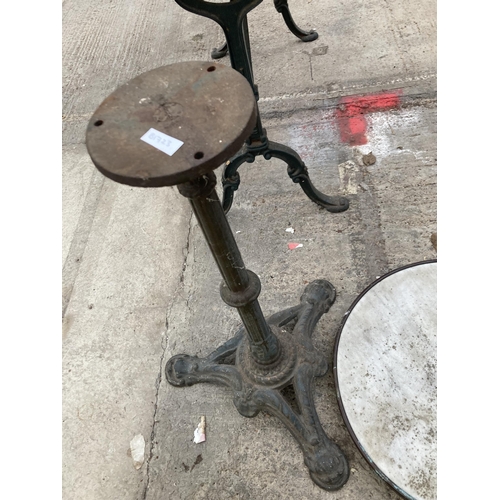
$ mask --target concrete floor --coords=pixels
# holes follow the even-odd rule
[[[316,381],[315,402],[326,433],[345,451],[352,470],[350,479],[340,491],[330,494],[312,483],[297,444],[278,420],[262,413],[247,420],[235,410],[230,390],[205,384],[180,390],[166,383],[162,369],[171,355],[183,352],[203,356],[231,337],[238,325],[238,313],[223,304],[218,293],[220,278],[188,203],[172,188],[149,189],[131,188],[111,182],[95,170],[85,149],[84,134],[88,120],[101,101],[118,86],[142,72],[177,61],[210,59],[210,50],[222,42],[222,30],[213,22],[185,11],[172,0],[64,0],[63,5],[63,492],[64,500],[326,498],[365,500],[400,498],[369,467],[352,442],[339,412],[331,373]],[[334,283],[338,300],[316,327],[315,342],[331,362],[335,337],[343,316],[357,295],[378,276],[401,265],[437,257],[430,237],[436,230],[436,2],[372,1],[289,0],[290,8],[299,27],[318,30],[318,40],[304,44],[291,34],[270,1],[262,3],[248,15],[255,77],[259,86],[261,115],[270,139],[293,147],[308,165],[312,181],[326,194],[344,193],[352,201],[349,211],[332,215],[311,202],[288,177],[284,163],[261,158],[240,168],[241,184],[228,217],[247,267],[262,279],[261,307],[266,315],[296,304],[306,283],[321,277]],[[397,104],[366,114],[366,145],[353,145],[346,140],[339,112],[351,96],[397,94]],[[146,440],[145,463],[136,471],[129,451],[130,439],[141,433]],[[207,442],[193,445],[193,432],[203,414],[207,421]],[[288,250],[289,242],[302,243],[304,247]],[[375,155],[375,163],[365,165],[368,153]],[[293,235],[284,230],[292,225]]]

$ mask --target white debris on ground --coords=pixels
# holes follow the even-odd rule
[[[144,438],[141,433],[137,435],[130,441],[130,445],[131,455],[133,460],[134,466],[137,470],[141,468],[144,462],[145,456],[145,442]]]
[[[205,433],[206,425],[206,421],[205,416],[202,416],[200,422],[194,432],[194,438],[193,442],[197,444],[204,442],[206,439]]]

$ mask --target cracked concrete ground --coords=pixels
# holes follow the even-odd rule
[[[352,471],[348,483],[337,493],[324,492],[311,481],[297,444],[278,420],[263,413],[249,420],[236,413],[229,390],[209,385],[178,389],[165,382],[163,368],[170,356],[181,352],[203,356],[231,337],[240,322],[236,312],[223,304],[219,295],[220,277],[187,202],[172,188],[144,189],[122,186],[102,177],[93,167],[84,144],[84,128],[97,105],[118,86],[141,72],[178,61],[210,59],[210,50],[222,42],[222,30],[210,20],[188,13],[172,1],[120,0],[63,1],[63,496],[67,500],[325,498],[354,499],[394,499],[398,496],[370,468],[351,441],[337,406],[332,373],[316,381],[315,401],[325,431],[346,452]],[[317,28],[319,39],[303,44],[290,33],[270,2],[262,2],[249,16],[254,71],[261,98],[259,104],[269,139],[293,147],[307,164],[313,181],[325,194],[343,193],[352,201],[349,211],[332,215],[311,202],[288,177],[284,163],[261,158],[240,168],[241,184],[228,217],[247,267],[258,274],[262,280],[261,306],[266,315],[296,304],[307,283],[320,277],[331,281],[337,289],[337,301],[318,325],[313,339],[331,363],[334,341],[343,316],[357,295],[376,277],[401,265],[437,257],[430,237],[436,232],[436,113],[435,2],[365,1],[289,0],[292,15],[303,29]],[[366,144],[355,146],[343,141],[337,113],[343,98],[383,92],[399,92],[398,107],[366,114]],[[145,436],[146,454],[142,468],[135,470],[128,445],[137,433]],[[207,418],[207,442],[196,445],[191,440],[201,415]],[[291,252],[286,245],[293,241],[304,245]],[[292,225],[295,234],[284,232]]]

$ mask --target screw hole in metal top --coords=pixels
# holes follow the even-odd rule
[[[216,70],[216,67],[215,66],[211,66],[206,69],[208,70],[206,71],[211,72]]]
[[[104,123],[103,122],[102,120],[98,120],[93,124],[96,126],[100,126]]]
[[[202,159],[204,157],[204,153],[202,152],[197,152],[194,154],[194,158],[197,159]]]

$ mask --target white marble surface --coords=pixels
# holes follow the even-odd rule
[[[409,497],[428,500],[435,499],[437,492],[436,443],[437,439],[436,336],[437,310],[437,263],[428,263],[401,270],[387,277],[373,287],[359,300],[350,313],[340,335],[336,364],[340,395],[349,423],[366,454],[387,477]]]

